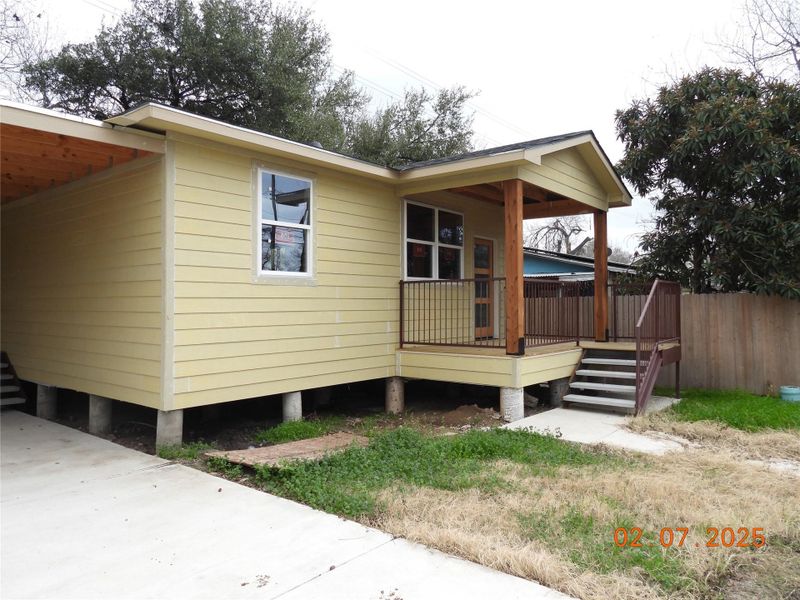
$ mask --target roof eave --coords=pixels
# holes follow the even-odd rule
[[[191,114],[181,110],[152,103],[148,103],[105,121],[110,124],[159,131],[181,133],[199,138],[251,149],[301,161],[361,175],[369,178],[386,181],[394,181],[397,177],[396,172],[391,169],[342,155],[328,150],[317,148],[268,134],[229,124],[210,118]]]
[[[0,101],[0,122],[6,124],[109,144],[138,149],[161,154],[165,153],[164,136],[123,127],[114,127],[101,121],[66,114],[47,109],[6,101]]]

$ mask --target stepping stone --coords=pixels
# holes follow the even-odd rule
[[[361,447],[366,447],[369,441],[366,437],[344,432],[339,432],[316,438],[295,441],[271,446],[240,450],[207,452],[206,456],[223,458],[233,463],[254,467],[264,465],[274,467],[288,460],[299,459],[308,460],[319,459],[330,453],[343,450],[354,444]]]

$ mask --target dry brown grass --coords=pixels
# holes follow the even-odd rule
[[[697,445],[711,449],[722,449],[741,457],[763,460],[784,459],[800,462],[800,433],[785,431],[746,432],[711,421],[685,422],[675,420],[667,413],[657,413],[657,414],[635,418],[630,421],[629,428],[634,431],[643,432],[653,431],[681,437]]]
[[[800,570],[764,583],[758,573],[772,572],[765,565],[785,560],[800,562],[800,504],[798,500],[798,479],[742,462],[734,452],[697,449],[646,460],[632,457],[624,468],[563,468],[557,477],[534,476],[523,466],[498,463],[496,468],[509,485],[492,492],[394,489],[381,495],[386,508],[377,525],[388,531],[511,574],[531,579],[582,599],[713,598],[754,590],[787,597],[800,586]],[[612,532],[624,522],[657,535],[662,527],[690,527],[685,547],[665,553],[665,566],[678,572],[671,585],[658,584],[645,569],[604,561],[613,550]],[[705,527],[763,527],[769,544],[761,550],[705,548]],[[592,526],[578,536],[568,523],[571,514],[579,516]]]

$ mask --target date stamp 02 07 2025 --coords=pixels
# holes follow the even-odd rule
[[[762,527],[750,528],[740,527],[736,529],[729,527],[719,528],[710,526],[706,531],[705,547],[719,547],[760,548],[766,545],[766,538]],[[654,546],[655,544],[642,542],[643,530],[637,527],[625,528],[621,527],[614,530],[613,538],[614,544],[618,547],[640,548],[646,546]],[[657,543],[666,548],[675,546],[680,547],[685,544],[689,529],[680,527],[670,528],[666,527],[660,530]],[[695,547],[700,547],[701,543],[694,543]]]

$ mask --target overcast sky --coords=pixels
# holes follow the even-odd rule
[[[298,0],[297,4],[309,8],[330,33],[335,67],[351,69],[378,104],[400,97],[404,88],[424,85],[432,89],[460,84],[479,93],[473,104],[477,147],[485,147],[591,128],[613,162],[621,158],[622,146],[615,138],[614,111],[645,95],[670,78],[708,64],[724,64],[724,54],[717,44],[732,34],[741,18],[742,0],[563,0],[556,2],[497,0],[470,1],[402,0],[390,3],[377,0]],[[38,0],[61,41],[82,41],[91,38],[103,19],[108,22],[130,3],[126,0]],[[609,236],[611,243],[632,250],[652,211],[648,200],[636,198],[632,207],[609,212]]]

